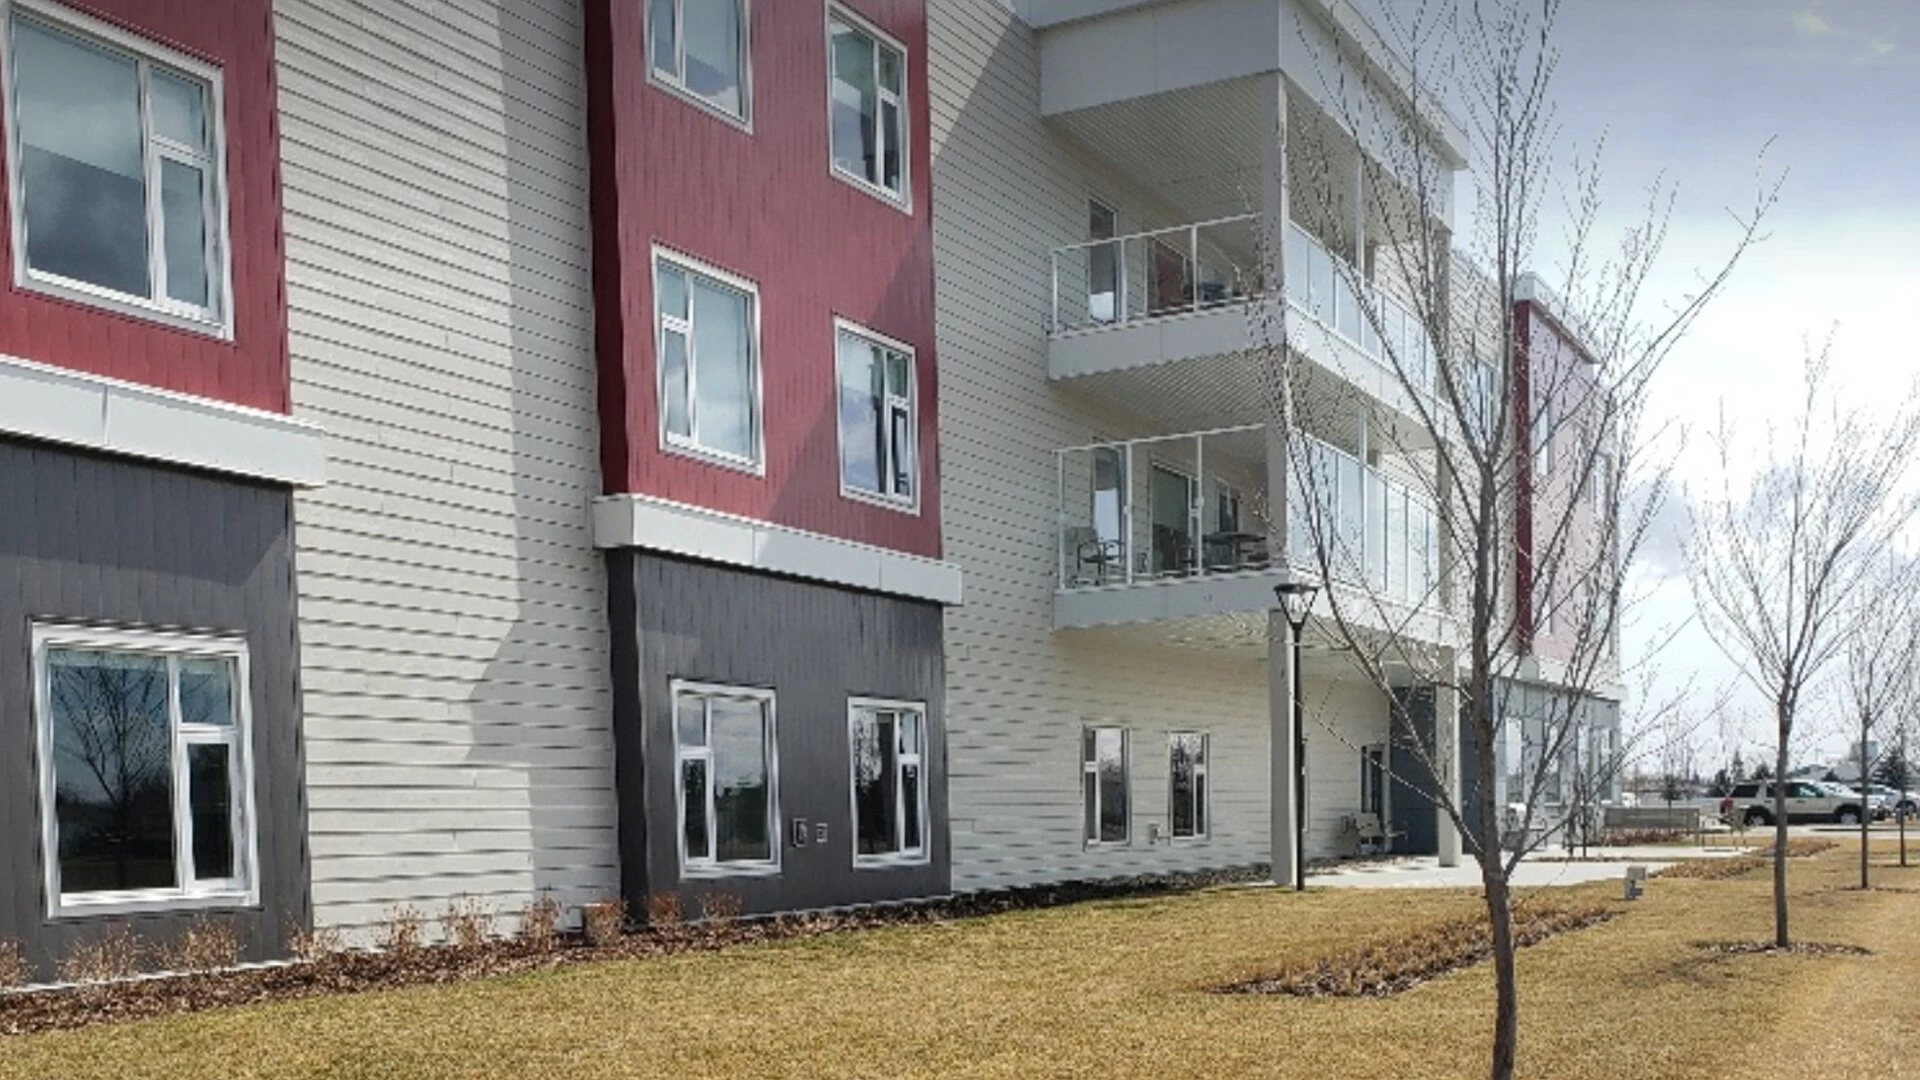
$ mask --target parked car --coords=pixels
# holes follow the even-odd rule
[[[1860,795],[1838,785],[1828,786],[1816,781],[1790,780],[1785,783],[1788,822],[1836,822],[1842,824],[1858,824],[1868,809],[1866,800]],[[1773,785],[1768,782],[1746,782],[1736,786],[1724,804],[1728,818],[1754,828],[1774,824],[1776,809]]]
[[[1920,811],[1920,796],[1911,791],[1902,791],[1883,784],[1869,784],[1865,789],[1869,795],[1877,797],[1884,802],[1889,817],[1911,817]]]
[[[1869,795],[1879,797],[1884,801],[1892,816],[1910,817],[1920,810],[1920,796],[1911,791],[1903,791],[1881,784],[1870,784],[1866,789]]]
[[[1874,792],[1870,786],[1864,787],[1838,782],[1824,782],[1817,782],[1826,791],[1844,800],[1865,799],[1865,813],[1870,821],[1884,820],[1892,814],[1891,805],[1884,795]]]

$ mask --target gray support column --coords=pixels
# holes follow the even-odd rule
[[[1436,685],[1434,696],[1434,760],[1441,773],[1434,778],[1445,800],[1459,807],[1460,791],[1461,757],[1459,733],[1460,713],[1457,690],[1450,686]],[[1442,800],[1435,799],[1437,850],[1440,866],[1454,867],[1459,865],[1463,850],[1460,832],[1442,807]],[[1449,671],[1453,666],[1450,659],[1446,666]]]
[[[1272,880],[1279,885],[1294,886],[1294,828],[1296,768],[1292,724],[1292,663],[1291,630],[1282,611],[1269,612],[1269,697],[1270,719],[1270,812]]]
[[[1287,101],[1284,81],[1277,73],[1261,77],[1262,113],[1262,171],[1261,234],[1264,238],[1265,339],[1252,344],[1268,353],[1264,385],[1267,396],[1267,453],[1270,554],[1275,565],[1285,565],[1288,549],[1288,518],[1290,405],[1285,395],[1285,249],[1289,214],[1286,178]],[[1292,658],[1290,629],[1281,611],[1269,612],[1270,818],[1272,878],[1278,885],[1294,885],[1295,756],[1292,723]]]

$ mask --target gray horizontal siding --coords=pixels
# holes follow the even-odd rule
[[[316,920],[364,928],[403,903],[434,914],[453,898],[472,897],[510,912],[546,888],[570,905],[615,890],[616,863],[604,573],[591,542],[587,505],[599,489],[580,12],[566,0],[275,0],[295,411],[326,426],[332,455],[329,485],[297,500]]]

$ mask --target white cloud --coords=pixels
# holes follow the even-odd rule
[[[1809,10],[1800,10],[1791,13],[1790,18],[1793,25],[1799,32],[1811,37],[1826,37],[1835,35],[1837,31],[1826,19],[1817,13]]]

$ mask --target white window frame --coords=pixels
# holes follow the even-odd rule
[[[259,906],[258,816],[255,795],[249,652],[244,640],[210,634],[42,624],[32,631],[33,698],[39,787],[44,886],[49,919],[168,910]],[[65,895],[61,891],[53,728],[47,662],[50,650],[125,652],[166,659],[176,887]],[[230,806],[235,877],[195,881],[190,874],[193,842],[187,747],[205,744],[231,747]],[[233,663],[234,724],[230,729],[181,722],[177,667],[182,659],[212,659]]]
[[[841,317],[834,318],[835,393],[834,408],[841,496],[915,515],[920,513],[920,493],[924,486],[923,458],[919,436],[918,393],[918,365],[916,351],[908,344]],[[840,395],[845,385],[840,353],[841,335],[851,336],[906,356],[908,367],[908,398],[901,399],[889,393],[884,395],[884,415],[890,423],[896,404],[906,409],[908,446],[913,459],[912,488],[907,497],[881,492],[868,491],[847,485],[845,470],[847,448],[844,429],[840,422]],[[889,437],[886,441],[886,459],[878,462],[882,487],[891,487],[894,474],[893,440]]]
[[[682,879],[779,875],[784,841],[779,797],[776,693],[771,689],[674,679],[670,683],[669,717],[674,748],[674,794],[676,806],[676,846]],[[693,857],[686,846],[685,761],[705,760],[707,769],[707,835],[710,848],[717,848],[717,827],[712,756],[711,710],[703,705],[706,746],[685,748],[678,740],[682,694],[758,702],[762,708],[767,752],[768,792],[767,821],[770,859],[762,860],[721,861],[711,856]]]
[[[652,268],[655,382],[659,444],[662,451],[761,476],[765,475],[765,432],[764,379],[761,348],[761,299],[755,282],[670,248],[654,244],[652,251]],[[686,275],[704,277],[721,286],[745,293],[749,300],[748,338],[750,381],[752,389],[751,454],[750,458],[704,446],[699,442],[698,387],[691,315],[691,282],[688,289],[689,319],[669,316],[660,311],[660,269],[664,262]],[[669,432],[665,355],[666,333],[680,333],[687,342],[688,406],[693,435],[680,437]]]
[[[15,286],[29,291],[231,341],[234,335],[225,109],[222,70],[107,22],[47,0],[0,0],[0,44],[5,46],[0,68],[5,118],[9,221]],[[143,297],[31,268],[28,260],[22,138],[14,74],[16,70],[13,19],[19,15],[137,63],[142,131],[150,296]],[[202,308],[168,298],[160,186],[162,160],[173,160],[198,168],[204,177],[203,202],[209,306]],[[152,129],[150,80],[155,66],[206,86],[207,154],[163,140]]]
[[[907,213],[912,214],[913,171],[912,166],[913,120],[908,108],[908,93],[911,83],[910,52],[904,44],[865,18],[838,3],[829,3],[826,7],[825,34],[827,45],[825,81],[827,110],[828,164],[831,175]],[[876,109],[875,143],[880,161],[885,157],[884,128],[879,119],[886,104],[893,103],[901,119],[900,190],[896,192],[863,176],[841,169],[835,159],[832,127],[834,77],[832,43],[835,20],[871,38],[878,47],[891,48],[900,58],[901,91],[897,96],[883,88],[878,77],[879,52],[875,51],[874,85],[880,108]]]
[[[1132,774],[1132,730],[1125,725],[1091,722],[1082,725],[1076,751],[1080,760],[1079,785],[1081,792],[1083,845],[1088,848],[1115,848],[1131,846],[1133,835],[1131,826],[1134,813]],[[1099,825],[1102,818],[1098,774],[1097,733],[1112,730],[1121,734],[1122,777],[1125,787],[1127,806],[1124,836],[1118,840],[1103,840],[1099,838]],[[1086,835],[1086,777],[1094,775],[1093,835]],[[1090,760],[1087,756],[1087,735],[1090,731],[1095,737],[1095,754]]]
[[[730,0],[736,5],[741,33],[739,46],[741,112],[736,114],[713,101],[693,91],[685,85],[686,51],[684,7],[687,0],[673,0],[674,10],[677,74],[665,73],[655,66],[652,47],[655,34],[652,2],[641,0],[643,4],[644,40],[644,56],[649,82],[667,92],[749,133],[753,132],[753,101],[751,13],[752,0]]]
[[[859,849],[859,817],[857,789],[851,767],[849,773],[849,840],[855,869],[927,865],[931,857],[931,824],[928,817],[929,781],[925,761],[930,735],[927,724],[927,710],[925,702],[865,697],[849,698],[847,727],[850,764],[857,723],[861,712],[885,711],[916,714],[920,736],[919,750],[913,753],[896,753],[894,775],[896,843],[899,829],[903,826],[906,806],[901,777],[908,765],[917,766],[921,773],[918,793],[921,846],[910,849],[903,845],[895,852],[884,854],[860,854]]]
[[[1169,807],[1167,823],[1167,835],[1173,842],[1184,843],[1204,842],[1210,838],[1212,821],[1211,804],[1212,787],[1209,775],[1209,765],[1211,754],[1211,735],[1208,730],[1171,730],[1168,739],[1168,779]],[[1189,834],[1180,834],[1176,831],[1174,810],[1177,804],[1175,779],[1173,770],[1174,750],[1177,741],[1183,738],[1197,738],[1200,742],[1200,756],[1194,766],[1194,778],[1202,783],[1200,794],[1193,808],[1201,827]]]

